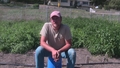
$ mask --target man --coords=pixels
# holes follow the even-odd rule
[[[71,48],[71,40],[72,38],[70,30],[68,26],[61,23],[62,21],[62,17],[59,11],[53,11],[50,15],[50,21],[49,23],[45,23],[43,26],[41,32],[40,30],[41,37],[40,42],[40,46],[36,49],[35,54],[35,58],[36,68],[44,68],[44,57],[47,56],[52,56],[52,57],[56,63],[57,60],[59,60],[59,57],[66,58],[67,58],[68,62],[67,63],[67,68],[74,68],[74,67],[76,60],[76,51],[75,53],[74,49]]]

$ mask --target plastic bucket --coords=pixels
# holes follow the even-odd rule
[[[56,63],[52,57],[48,57],[48,61],[47,68],[62,68],[62,62],[60,61],[62,61],[61,57]]]

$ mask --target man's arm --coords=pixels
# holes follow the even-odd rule
[[[60,49],[58,51],[59,53],[67,50],[70,48],[72,43],[71,44],[71,39],[67,40],[65,40],[65,44],[66,42],[65,46],[64,46]]]
[[[56,62],[58,59],[59,54],[57,50],[56,50],[52,47],[46,43],[46,37],[42,36],[41,37],[41,42],[40,40],[41,46],[42,46],[47,50],[51,52],[52,53],[52,57]]]
[[[67,25],[66,27],[64,36],[65,44],[63,47],[58,50],[59,53],[67,50],[71,47],[72,43],[72,37],[70,29]]]
[[[40,43],[41,45],[42,46],[47,50],[51,52],[54,50],[55,50],[55,49],[51,47],[51,46],[46,43],[46,37],[42,36],[41,37]]]

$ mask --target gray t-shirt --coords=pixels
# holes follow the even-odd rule
[[[51,22],[47,23],[46,22],[43,26],[41,31],[40,32],[41,35],[46,37],[47,41],[48,44],[52,47],[56,49],[58,49],[62,48],[65,44],[65,38],[67,40],[72,38],[71,31],[70,33],[70,28],[66,25],[62,24],[59,30],[57,31],[59,32],[55,32],[55,31],[52,26]]]

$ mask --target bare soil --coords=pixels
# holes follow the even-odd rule
[[[98,56],[91,55],[91,54],[87,49],[83,48],[78,48],[80,49],[75,49],[77,54],[75,68],[120,68],[120,59],[111,58],[104,56],[96,55]],[[29,51],[28,53],[24,54],[14,54],[8,53],[10,54],[0,53],[0,68],[35,68],[34,55],[34,51]],[[62,68],[66,68],[66,60],[64,57],[62,60]],[[47,58],[46,56],[44,60],[45,68],[46,68],[47,64]]]

